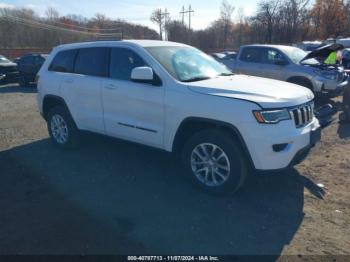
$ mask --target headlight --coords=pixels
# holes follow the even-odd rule
[[[287,109],[283,109],[279,110],[266,110],[257,111],[259,110],[253,111],[253,113],[256,119],[259,123],[270,124],[275,124],[281,122],[279,121],[288,120],[292,119]]]
[[[337,73],[335,72],[329,71],[315,70],[314,72],[320,76],[329,80],[336,80],[337,78]]]

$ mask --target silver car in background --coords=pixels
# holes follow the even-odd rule
[[[329,97],[335,97],[341,95],[344,89],[348,84],[348,76],[343,67],[336,65],[326,65],[324,62],[330,53],[342,49],[341,45],[334,44],[325,46],[308,53],[296,47],[277,45],[247,45],[241,47],[234,64],[230,69],[235,73],[257,76],[290,82],[296,84],[309,88],[318,96]]]

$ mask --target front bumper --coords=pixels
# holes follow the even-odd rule
[[[315,84],[316,88],[314,88],[316,97],[332,98],[340,96],[344,91],[344,90],[348,85],[349,87],[349,76],[347,76],[341,83],[329,80],[323,80],[317,79],[315,80]]]
[[[2,78],[0,76],[0,81],[3,83],[16,83],[19,79],[19,72],[13,72],[9,73],[5,73],[7,74]]]
[[[245,128],[243,135],[254,166],[252,167],[256,170],[265,172],[278,171],[295,165],[303,160],[307,155],[309,150],[320,140],[320,126],[318,121],[315,117],[313,121],[306,126],[301,128],[296,128],[292,121],[283,121],[276,125],[268,125]],[[273,146],[277,144],[289,144],[281,151],[274,151]]]

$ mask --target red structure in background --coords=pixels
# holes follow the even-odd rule
[[[18,49],[0,49],[0,55],[2,55],[6,57],[11,59],[15,58],[20,57],[27,54],[49,54],[51,51],[51,49],[33,48],[20,48]]]

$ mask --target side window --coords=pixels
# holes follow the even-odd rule
[[[31,56],[28,56],[21,58],[19,63],[22,65],[32,65],[34,62],[34,58]]]
[[[56,55],[51,64],[49,68],[49,71],[64,72],[68,72],[72,73],[74,68],[74,63],[75,57],[77,53],[77,50],[65,50],[67,51],[62,51],[57,54]]]
[[[262,48],[253,48],[247,47],[243,49],[241,54],[240,56],[240,60],[246,62],[260,63],[262,62],[262,58],[263,52]]]
[[[76,61],[75,66],[74,72],[78,74],[103,77],[107,76],[108,64],[108,48],[100,47],[95,47],[91,48],[83,48],[79,50]]]
[[[132,70],[136,67],[146,66],[146,64],[142,58],[134,52],[131,50],[123,48],[112,48],[111,50],[110,73],[110,77],[114,79],[123,80],[130,80],[131,78],[131,74]]]
[[[37,65],[42,65],[44,63],[45,59],[44,58],[40,56],[36,56],[35,58],[34,56],[34,64]]]
[[[266,55],[264,59],[264,63],[273,64],[277,61],[285,60],[284,56],[279,52],[276,50],[272,49],[268,49],[266,53]]]

